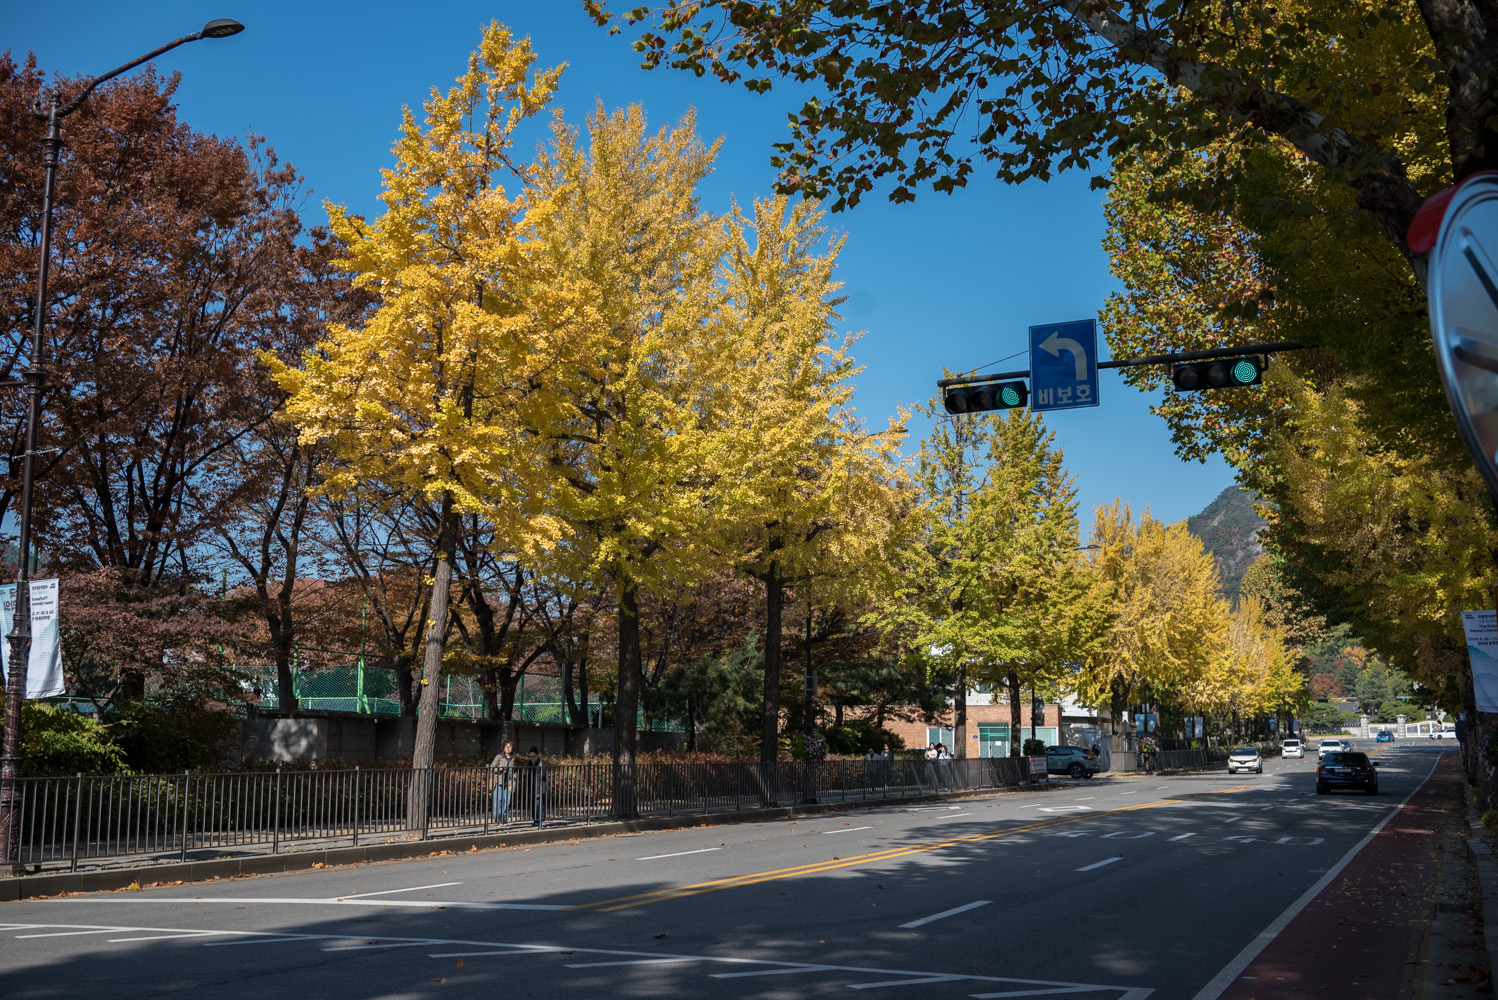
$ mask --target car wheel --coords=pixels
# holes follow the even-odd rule
[[[1369,795],[1378,795],[1378,787],[1376,783],[1372,783],[1367,787],[1366,792]]]
[[[1080,763],[1073,762],[1069,768],[1069,775],[1075,779],[1082,778],[1084,771],[1084,769]]]
[[[1263,772],[1262,764],[1257,768],[1256,773],[1261,775]]]
[[[1083,776],[1087,779],[1093,778],[1096,772],[1086,771]]]
[[[1328,787],[1322,783],[1318,783],[1316,789],[1317,795],[1325,795],[1328,791]]]

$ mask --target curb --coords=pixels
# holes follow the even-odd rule
[[[185,862],[172,862],[98,871],[40,874],[0,879],[0,903],[62,894],[117,890],[167,882],[195,882],[373,862],[411,859],[479,850],[582,840],[631,833],[739,824],[864,809],[888,808],[906,803],[939,802],[1025,792],[1044,792],[1045,785],[1031,789],[1023,786],[1006,789],[983,789],[853,803],[804,804],[726,813],[671,816],[593,824],[585,826],[519,830],[507,833],[482,834]]]
[[[1484,943],[1492,970],[1498,970],[1498,859],[1487,841],[1472,787],[1469,783],[1466,787],[1466,798],[1470,831],[1466,840],[1467,850],[1478,876],[1481,890],[1481,907]]]

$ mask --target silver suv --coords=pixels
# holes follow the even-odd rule
[[[1066,746],[1050,746],[1046,748],[1047,770],[1048,775],[1067,774],[1074,778],[1090,778],[1102,769],[1099,755],[1086,748]]]

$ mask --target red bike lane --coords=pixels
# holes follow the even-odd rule
[[[1438,858],[1451,838],[1460,836],[1467,819],[1459,756],[1445,753],[1428,780],[1343,869],[1250,963],[1220,995],[1221,1000],[1304,1000],[1315,997],[1337,1000],[1396,1000],[1401,997],[1425,996],[1423,956],[1426,934],[1436,903]]]

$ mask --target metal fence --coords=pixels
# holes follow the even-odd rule
[[[609,761],[548,766],[541,772],[522,767],[506,785],[489,767],[365,769],[19,779],[20,862],[34,871],[129,862],[204,859],[385,841],[496,833],[536,824],[579,825],[626,817],[657,817],[739,811],[811,801],[841,803],[874,802],[935,793],[1016,786],[1032,780],[1027,758],[989,758],[940,761],[879,759],[768,764],[644,762],[618,769]],[[1206,764],[1202,750],[1158,754],[1157,767],[1171,769]],[[1133,755],[1114,754],[1115,770],[1137,770]]]

